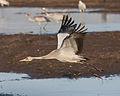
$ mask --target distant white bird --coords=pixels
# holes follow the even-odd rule
[[[78,6],[80,10],[80,12],[84,12],[86,10],[86,6],[85,3],[84,3],[80,0],[79,1],[79,2]]]
[[[5,0],[0,0],[0,3],[2,7],[5,5],[9,6],[9,2]]]
[[[34,59],[56,59],[62,62],[69,62],[76,63],[80,63],[84,60],[87,60],[82,56],[80,56],[80,54],[83,48],[83,40],[86,33],[87,32],[83,32],[87,30],[88,29],[84,29],[85,26],[82,26],[82,28],[80,23],[77,27],[77,24],[74,24],[74,20],[73,22],[72,18],[67,18],[69,17],[65,15],[63,18],[61,27],[57,35],[58,39],[58,44],[57,49],[54,50],[47,55],[39,57],[28,57],[22,60],[19,61],[32,61]]]
[[[43,28],[45,31],[45,28],[48,22],[50,22],[50,19],[44,16],[37,16],[31,17],[31,14],[29,13],[26,15],[28,16],[28,20],[32,22],[37,22],[40,26],[40,31],[41,29],[41,23],[46,22],[46,23]]]

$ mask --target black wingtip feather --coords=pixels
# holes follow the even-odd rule
[[[81,23],[77,26],[77,24],[74,24],[74,20],[72,20],[71,16],[69,19],[68,15],[65,15],[63,16],[63,20],[62,21],[61,27],[58,33],[65,33],[66,31],[67,33],[72,34],[72,33],[77,32],[77,33],[83,33],[83,34],[86,34],[86,32],[85,32],[87,30],[87,28],[86,29],[84,29],[85,28],[85,25],[81,27],[82,24]],[[81,28],[80,28],[81,27]]]
[[[63,15],[62,24],[63,25],[64,24],[65,16],[66,15]]]
[[[81,22],[75,30],[76,32],[81,26]]]
[[[62,25],[66,25],[66,24],[68,21],[68,15],[66,15],[65,18],[64,24]]]

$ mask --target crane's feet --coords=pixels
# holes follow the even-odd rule
[[[33,59],[33,58],[29,56],[30,57],[26,57],[25,59],[20,60],[20,62],[27,61],[32,61]]]

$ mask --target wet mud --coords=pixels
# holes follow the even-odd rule
[[[52,34],[42,35],[23,34],[9,35],[0,35],[0,72],[14,72],[25,73],[29,74],[32,78],[55,78],[66,77],[73,78],[84,77],[95,76],[100,78],[100,76],[107,75],[105,76],[110,75],[119,74],[120,72],[120,32],[118,31],[116,32],[107,32],[91,33],[87,34],[84,40],[84,44],[83,49],[81,55],[89,59],[90,60],[88,60],[82,64],[78,63],[64,63],[57,60],[34,60],[30,62],[20,62],[19,60],[23,59],[28,56],[40,56],[45,55],[52,51],[52,50],[56,49],[57,43],[57,39],[55,34],[51,35]]]

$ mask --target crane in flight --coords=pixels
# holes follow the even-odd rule
[[[88,29],[84,27],[86,26],[85,25],[81,27],[81,22],[77,27],[77,24],[74,24],[74,20],[71,19],[73,18],[69,18],[68,15],[64,15],[63,18],[60,30],[59,30],[57,35],[58,41],[57,49],[54,50],[47,55],[39,57],[30,57],[32,56],[26,57],[26,58],[19,61],[31,61],[35,59],[56,59],[62,62],[80,63],[83,63],[81,62],[86,60],[87,59],[80,55],[81,51],[82,53],[83,45],[83,41],[84,37],[87,32],[84,32]]]

